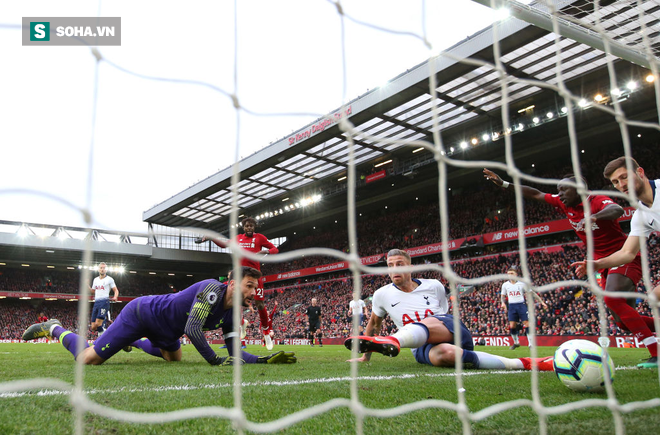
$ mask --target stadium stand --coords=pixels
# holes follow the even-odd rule
[[[324,336],[341,338],[349,333],[352,321],[347,315],[348,305],[352,297],[352,277],[344,271],[321,274],[310,279],[279,282],[267,285],[268,305],[279,304],[272,323],[279,338],[304,338],[306,334],[305,310],[312,297],[317,297],[324,313]],[[379,255],[394,247],[407,248],[438,242],[440,238],[437,204],[421,204],[415,208],[361,217],[358,226],[360,256]],[[450,198],[450,238],[478,236],[482,233],[515,227],[515,195],[492,195],[492,186],[485,183],[476,183]],[[542,295],[550,307],[538,311],[537,330],[539,334],[569,335],[596,334],[599,330],[595,297],[579,288],[556,290]],[[76,305],[69,302],[57,301],[0,299],[0,339],[17,339],[22,331],[43,311],[77,330]],[[461,318],[474,335],[507,335],[506,318],[499,305],[500,282],[492,282],[461,298]],[[5,267],[0,270],[0,291],[74,294],[78,293],[79,271],[43,271]],[[516,242],[491,245],[452,252],[452,259],[465,261],[453,265],[460,276],[471,278],[502,273],[514,260],[503,255],[496,258],[471,258],[475,256],[511,252]],[[534,285],[541,285],[571,278],[568,264],[584,256],[583,247],[565,246],[560,252],[531,254],[529,258]],[[189,278],[138,274],[115,274],[115,279],[122,295],[130,297],[175,292],[204,277]],[[288,240],[279,249],[284,252],[311,246],[322,246],[349,252],[346,230],[332,230]],[[265,275],[332,263],[337,259],[321,256],[310,256],[285,263],[264,263],[263,270]],[[562,218],[549,206],[528,201],[525,205],[526,226]],[[609,189],[599,169],[615,155],[607,155],[598,157],[583,169],[591,189]],[[544,237],[527,238],[528,247],[573,243],[577,240],[572,231]],[[636,147],[635,154],[652,173],[660,173],[660,166],[652,157],[654,145]],[[384,276],[363,275],[363,297],[367,302],[376,289],[388,282]],[[569,166],[548,164],[536,176],[557,178],[572,171]],[[248,338],[260,339],[256,316],[245,312],[251,323],[248,329]],[[660,239],[654,235],[649,242],[650,258],[656,258],[660,252]],[[651,260],[651,276],[654,283],[660,282],[660,266]],[[440,262],[440,255],[423,257],[415,262]],[[638,299],[638,309],[650,316],[650,310],[646,303]],[[384,325],[382,333],[387,334],[395,327],[388,319]],[[529,184],[545,191],[554,192],[554,186]],[[610,333],[623,334],[610,318]],[[379,229],[379,237],[369,237],[374,227]],[[479,204],[483,213],[476,213],[472,204]],[[218,333],[209,333],[209,339],[219,339]],[[646,291],[641,282],[637,291]],[[116,314],[120,309],[122,304],[116,304]]]
[[[312,297],[317,297],[324,314],[324,337],[343,337],[349,334],[351,319],[347,315],[353,287],[352,278],[346,274],[335,273],[333,279],[324,274],[315,281],[299,283],[273,289],[267,301],[267,307],[279,306],[272,322],[278,338],[304,338],[307,325],[304,312]],[[599,332],[595,296],[580,288],[562,288],[541,295],[548,305],[548,310],[538,306],[537,330],[540,335],[587,335]],[[76,319],[77,305],[70,302],[58,301],[2,299],[0,305],[0,339],[17,339],[25,328],[35,321],[41,311],[51,318],[58,318],[67,326],[77,329]],[[461,318],[474,335],[507,335],[506,316],[499,304],[501,282],[497,281],[482,286],[471,293],[461,296]],[[584,248],[566,245],[562,250],[552,253],[537,252],[528,257],[534,285],[541,285],[572,278],[568,265],[573,261],[584,256]],[[468,278],[498,274],[517,261],[516,254],[462,260],[454,264],[455,271],[461,276]],[[47,281],[42,273],[34,271],[2,269],[0,290],[43,288]],[[163,278],[132,276],[123,278],[123,288],[136,288],[138,283],[128,286],[128,279],[138,281],[142,288],[156,289],[162,293],[182,288],[171,289]],[[387,277],[375,275],[363,275],[363,296],[368,303],[374,291],[389,281]],[[68,280],[50,271],[52,289],[76,288],[77,273],[72,272]],[[260,339],[256,314],[245,313],[250,323],[247,338]],[[660,253],[660,238],[654,236],[650,241],[650,258],[657,258]],[[654,282],[660,281],[660,265],[652,261],[651,275]],[[610,318],[610,334],[625,335]],[[638,299],[638,309],[650,316],[650,310],[646,303]],[[395,326],[387,319],[381,333],[388,334]],[[117,316],[122,304],[113,304],[113,315]],[[209,339],[219,339],[218,332],[209,333]],[[432,272],[423,276],[443,279],[437,274]],[[644,291],[642,283],[638,291]]]

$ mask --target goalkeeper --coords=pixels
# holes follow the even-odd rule
[[[233,272],[229,274],[229,284],[224,284],[212,279],[201,281],[178,293],[163,295],[139,297],[127,304],[103,335],[90,347],[83,338],[63,328],[58,320],[53,319],[49,321],[32,325],[23,333],[23,340],[32,340],[42,337],[56,338],[77,359],[82,358],[83,363],[95,365],[101,364],[121,350],[130,351],[132,347],[140,348],[145,352],[168,361],[180,361],[183,356],[179,339],[185,333],[202,357],[211,365],[229,365],[237,359],[233,354],[233,340],[238,335],[232,324],[233,316],[232,299],[235,291],[239,290],[243,307],[247,307],[255,295],[261,272],[250,267],[242,267],[242,281],[235,281]],[[260,357],[243,351],[239,357],[241,363],[296,363],[294,352],[280,352]],[[204,331],[222,328],[230,357],[221,357],[214,352],[206,340]],[[83,347],[79,353],[78,346],[79,340]]]

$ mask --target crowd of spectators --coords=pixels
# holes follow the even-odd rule
[[[393,247],[405,249],[439,242],[441,238],[439,207],[437,203],[416,205],[399,210],[391,210],[387,213],[380,211],[357,217],[358,253],[360,257],[383,254]],[[477,174],[474,185],[457,190],[448,200],[449,220],[449,239],[468,237],[479,238],[482,234],[517,227],[515,195],[512,188],[505,192],[484,180],[481,174]],[[289,252],[293,250],[312,247],[324,247],[346,252],[353,251],[348,244],[348,235],[345,229],[326,228],[285,242],[279,247],[281,252]],[[602,168],[612,159],[618,157],[620,153],[602,155],[589,160],[589,165],[583,165],[582,172],[591,190],[604,190],[612,188],[602,176]],[[336,258],[310,255],[285,263],[266,263],[262,270],[267,275],[295,270],[336,262]],[[565,218],[550,206],[532,201],[524,201],[524,225],[531,225]],[[650,176],[660,176],[660,164],[656,163],[654,147],[639,146],[635,148],[635,157],[641,162]],[[537,167],[536,177],[559,179],[573,171],[572,166],[563,163],[541,165]],[[540,184],[524,181],[523,183],[549,193],[556,193],[556,186],[552,184]],[[615,198],[623,206],[629,206],[623,199]],[[511,179],[508,174],[500,173],[504,179]]]
[[[32,324],[37,323],[39,318],[42,313],[49,318],[55,318],[61,321],[61,323],[74,332],[78,332],[78,305],[72,302],[58,301],[30,300],[4,299],[0,301],[0,340],[20,339],[25,329]]]
[[[0,291],[75,294],[79,293],[81,271],[77,270],[58,271],[54,270],[37,270],[25,268],[18,269],[5,267],[0,270]],[[114,279],[121,296],[139,296],[171,293],[185,288],[197,281],[209,277],[179,277],[151,275],[144,275],[125,273],[108,273]],[[93,270],[89,284],[91,285],[93,278],[99,274]]]
[[[323,335],[327,337],[344,337],[350,334],[352,320],[348,315],[349,302],[353,299],[353,278],[348,274],[337,272],[331,276],[325,275],[317,277],[317,281],[300,283],[270,290],[267,294],[267,308],[274,310],[273,325],[277,338],[306,338],[308,325],[305,313],[313,297],[317,298],[323,314]],[[537,333],[544,335],[576,335],[599,334],[600,330],[596,297],[590,291],[580,287],[563,286],[540,293],[549,308],[537,305],[536,320]],[[461,319],[474,335],[508,335],[507,316],[500,303],[501,279],[478,284],[459,296]],[[0,303],[0,339],[18,338],[25,328],[35,322],[40,312],[59,319],[68,328],[77,329],[77,303],[58,301],[2,299]],[[567,245],[556,252],[538,252],[528,255],[528,265],[532,284],[536,287],[574,279],[569,263],[585,257],[584,247]],[[452,268],[462,278],[472,279],[503,274],[511,264],[519,264],[517,252],[489,257],[460,260],[453,263]],[[389,282],[389,277],[381,275],[361,275],[361,296],[371,311],[371,297],[376,290]],[[660,280],[660,265],[655,259],[660,258],[660,239],[655,235],[649,241],[650,272],[653,285]],[[17,269],[13,275],[4,270],[0,290],[34,281],[33,273]],[[246,310],[244,314],[249,321],[248,338],[260,339],[257,315]],[[415,276],[440,279],[448,288],[449,284],[437,271],[428,271]],[[387,317],[383,324],[382,334],[389,334],[396,327]],[[640,298],[637,302],[639,310],[650,316],[649,306]],[[610,334],[625,334],[614,325],[611,316],[608,320]],[[115,317],[123,304],[113,304]],[[220,338],[219,332],[210,332],[208,338]],[[644,285],[640,283],[638,291],[645,291]],[[19,283],[11,283],[14,276]]]
[[[273,324],[277,338],[307,338],[307,320],[305,312],[313,297],[317,298],[323,314],[323,335],[331,337],[344,337],[350,333],[351,319],[347,316],[349,303],[353,296],[353,278],[348,272],[339,271],[309,279],[305,282],[271,284],[267,292],[267,307],[272,310],[276,303]],[[403,249],[440,242],[439,208],[436,204],[419,205],[402,210],[361,217],[357,224],[360,256],[380,255],[395,247]],[[466,188],[449,198],[450,238],[478,236],[487,232],[516,227],[515,198],[512,192],[503,192],[479,177],[471,188]],[[541,296],[549,307],[536,306],[536,326],[538,334],[559,335],[599,334],[600,329],[596,299],[592,293],[580,287],[562,287],[543,292]],[[460,312],[462,320],[474,335],[508,335],[506,312],[499,303],[502,280],[478,284],[460,296]],[[533,286],[541,286],[575,278],[569,267],[571,262],[586,257],[582,247],[566,244],[577,240],[572,232],[549,238],[529,238],[527,246],[560,244],[564,247],[557,252],[538,252],[527,256]],[[0,338],[15,338],[45,310],[47,316],[61,319],[66,327],[77,329],[76,320],[77,304],[66,302],[22,301],[3,298],[0,302]],[[24,269],[2,268],[0,272],[0,291],[59,293],[78,294],[80,271],[39,271]],[[511,264],[518,263],[517,254],[502,255],[492,258],[469,258],[479,255],[512,249],[511,245],[500,244],[452,254],[453,259],[465,258],[454,263],[453,268],[460,277],[471,279],[504,273]],[[205,277],[182,278],[128,274],[114,276],[122,296],[137,296],[176,292]],[[282,252],[311,247],[327,247],[346,252],[352,252],[345,229],[318,232],[287,241],[280,248]],[[335,257],[307,256],[290,262],[264,264],[263,271],[265,275],[335,262]],[[524,205],[526,225],[564,218],[549,206],[528,201]],[[602,166],[617,155],[606,155],[593,159],[583,171],[591,189],[604,189],[609,186],[602,176]],[[388,276],[362,275],[361,296],[370,308],[370,299],[374,291],[388,282]],[[660,282],[660,265],[655,259],[660,258],[660,239],[654,235],[649,242],[651,285]],[[651,176],[660,176],[652,148],[637,147],[634,154]],[[571,167],[554,165],[543,168],[536,176],[550,178],[559,178],[572,171]],[[248,338],[260,338],[257,315],[246,311],[245,315],[250,322]],[[639,310],[650,316],[648,305],[641,298],[637,302]],[[609,317],[608,322],[609,334],[622,334]],[[387,334],[396,327],[386,318],[382,333]],[[555,192],[554,185],[535,185],[543,191]],[[438,262],[442,259],[435,255],[415,261]],[[440,279],[446,284],[445,279],[434,271],[422,275]],[[217,338],[219,333],[211,332],[209,338]],[[647,291],[641,283],[638,291]]]

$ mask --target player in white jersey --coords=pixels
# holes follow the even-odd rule
[[[410,272],[401,272],[397,269],[411,265],[411,258],[407,252],[395,248],[387,253],[387,263],[392,284],[386,285],[375,292],[373,300],[372,314],[364,336],[350,337],[344,343],[349,350],[357,343],[358,350],[363,356],[354,360],[361,362],[369,361],[371,352],[376,352],[393,357],[398,355],[401,347],[411,348],[417,362],[440,367],[454,367],[457,357],[468,367],[486,369],[531,369],[533,362],[530,358],[511,359],[472,350],[474,346],[471,334],[463,324],[459,322],[461,333],[461,346],[454,346],[454,317],[447,314],[448,304],[445,288],[437,279],[413,279]],[[388,314],[399,329],[393,336],[379,337],[383,319]],[[552,371],[552,357],[537,358],[535,363],[540,371]]]
[[[631,222],[631,230],[624,244],[620,250],[607,257],[592,261],[595,270],[620,266],[631,262],[640,250],[640,238],[648,238],[652,232],[660,231],[660,195],[656,193],[660,185],[660,180],[649,180],[646,175],[644,169],[640,167],[637,161],[632,158],[620,157],[606,164],[603,175],[611,182],[614,188],[627,194],[632,188],[639,201],[638,208],[634,213]],[[653,333],[655,329],[653,323],[649,321],[647,327],[643,334],[636,334],[646,347],[650,354],[649,360],[638,365],[639,368],[658,368],[657,351],[657,339]],[[571,264],[576,267],[576,274],[581,277],[587,275],[586,260]],[[633,177],[628,179],[627,162],[631,164],[633,171]],[[660,285],[653,290],[656,297],[660,300]]]
[[[364,300],[358,299],[357,303],[352,299],[349,304],[348,316],[351,317],[355,314],[359,316],[359,323],[360,333],[364,332],[363,331],[363,324],[364,320],[367,315],[367,309]]]
[[[524,283],[517,280],[518,275],[516,266],[511,266],[506,273],[511,277],[508,281],[504,282],[501,289],[501,300],[502,308],[508,312],[509,328],[513,343],[511,351],[520,346],[519,342],[518,325],[519,320],[523,323],[524,330],[523,331],[524,335],[528,335],[528,312],[525,300],[525,287]],[[546,303],[534,292],[530,293],[547,309]],[[505,298],[508,300],[508,309],[507,304]]]
[[[100,336],[104,332],[103,324],[108,314],[110,305],[110,301],[117,301],[119,293],[118,289],[113,278],[107,275],[107,265],[103,262],[99,264],[99,276],[94,278],[92,286],[90,290],[94,292],[95,301],[93,306],[91,320],[91,331],[97,331]],[[114,291],[114,296],[110,299],[110,291]]]

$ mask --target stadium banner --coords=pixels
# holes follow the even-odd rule
[[[365,178],[366,183],[370,183],[386,177],[386,170],[382,170],[377,172],[370,175],[366,176],[366,180]]]
[[[571,231],[572,227],[570,223],[566,218],[562,220],[554,221],[531,225],[525,226],[523,230],[525,237],[532,237],[562,232]],[[497,231],[489,233],[483,235],[484,244],[491,244],[507,242],[515,240],[518,238],[518,228]]]
[[[580,335],[576,336],[558,335],[536,335],[536,341],[538,346],[542,346],[557,347],[570,340],[579,339],[587,340],[598,344],[599,336],[591,336]],[[513,344],[511,336],[473,336],[473,341],[476,347],[482,338],[485,346],[502,346],[509,347]],[[631,336],[610,336],[610,347],[615,347],[619,348],[628,347],[637,347],[635,348],[645,347],[642,342]],[[527,337],[520,335],[519,342],[521,346],[528,346],[528,341]],[[624,345],[629,342],[632,346]]]
[[[348,106],[344,111],[338,111],[329,116],[323,118],[309,128],[296,132],[296,134],[289,137],[288,140],[289,146],[295,145],[297,143],[310,138],[315,135],[324,131],[325,129],[335,125],[344,117],[350,117],[353,113],[352,106]]]
[[[284,339],[273,339],[273,343],[276,345],[301,345],[310,346],[310,340],[305,338],[286,338]],[[346,339],[342,337],[328,338],[323,337],[323,345],[342,345]],[[248,345],[256,345],[261,346],[263,342],[261,339],[244,339],[245,343]],[[224,340],[220,339],[210,341],[212,345],[220,344],[224,344]]]
[[[532,237],[569,231],[574,230],[567,218],[543,223],[525,226],[523,230],[525,237]],[[492,244],[506,242],[514,240],[518,238],[518,228],[512,228],[514,229],[502,230],[489,233],[483,235],[484,244]],[[618,222],[625,222],[631,219],[635,209],[631,207],[624,208],[624,214],[618,220]]]
[[[338,262],[329,264],[311,267],[303,269],[286,272],[270,275],[264,277],[264,282],[272,282],[320,274],[348,269],[348,262]],[[442,243],[433,244],[407,249],[407,252],[413,257],[429,255],[442,252]],[[360,262],[364,265],[371,265],[376,264],[382,260],[385,254],[361,257]],[[452,240],[448,243],[449,251],[459,249],[465,238]],[[268,289],[264,293],[269,294]]]
[[[575,339],[582,339],[598,343],[599,336],[555,336],[537,335],[537,345],[542,346],[557,347],[567,341]],[[510,336],[485,336],[481,337],[473,336],[474,345],[477,345],[479,340],[483,338],[486,346],[498,346],[509,347],[513,344]],[[632,336],[610,336],[610,347],[615,347],[619,348],[628,347],[624,343],[631,343],[632,347],[640,348],[644,346],[642,342],[637,340]],[[302,345],[306,346],[310,345],[310,340],[305,338],[288,338],[284,339],[273,339],[274,345]],[[332,338],[323,338],[323,345],[342,345],[347,337],[334,337]],[[246,345],[262,345],[262,339],[245,339]],[[527,346],[528,342],[526,337],[520,336],[520,342],[521,346]],[[211,340],[212,345],[220,344],[224,344],[224,339]]]
[[[80,295],[76,294],[45,293],[23,292],[12,292],[0,291],[0,298],[6,297],[7,298],[19,298],[32,299],[48,299],[69,300],[73,299],[78,300]],[[119,302],[128,302],[136,298],[136,297],[125,296],[121,296],[117,298]],[[89,296],[90,302],[94,302],[94,296]]]

